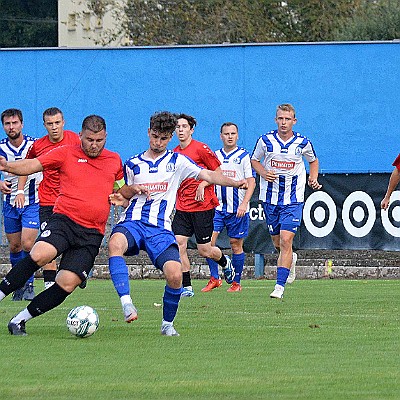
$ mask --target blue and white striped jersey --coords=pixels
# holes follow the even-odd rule
[[[125,181],[127,185],[137,184],[142,185],[148,188],[150,192],[150,200],[144,195],[135,195],[130,201],[129,205],[126,209],[119,222],[130,220],[137,220],[167,229],[171,231],[171,215],[175,206],[177,191],[182,181],[187,178],[196,178],[202,169],[186,156],[169,150],[155,160],[147,158],[144,152],[129,159],[124,166]]]
[[[22,159],[25,159],[28,150],[36,139],[26,135],[23,135],[23,140],[21,144],[18,148],[14,147],[10,142],[9,138],[5,138],[0,141],[0,155],[4,157],[9,161],[14,161]],[[29,175],[24,188],[25,196],[25,201],[24,206],[37,203],[39,202],[38,193],[38,186],[42,179],[42,171],[34,174]],[[18,176],[2,171],[3,179],[12,183],[11,184],[12,193],[4,195],[4,202],[14,205],[14,201],[18,187]]]
[[[220,167],[224,175],[234,180],[239,180],[254,177],[254,174],[251,166],[250,155],[244,148],[239,147],[226,154],[223,149],[219,149],[215,153],[221,163]],[[220,204],[216,208],[217,210],[236,214],[238,206],[242,203],[246,190],[231,187],[227,187],[216,185],[215,190]],[[249,212],[249,204],[247,208]]]
[[[261,178],[259,199],[264,202],[274,205],[286,205],[304,202],[304,195],[306,180],[306,172],[303,157],[310,163],[316,160],[316,154],[310,141],[307,137],[303,136],[296,132],[292,138],[286,142],[282,142],[278,135],[278,131],[275,130],[263,135],[258,139],[251,158],[261,162],[263,166],[266,170],[274,170],[279,177],[272,183]]]

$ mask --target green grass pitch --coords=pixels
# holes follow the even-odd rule
[[[0,303],[1,399],[284,399],[400,399],[400,282],[393,280],[310,280],[296,281],[286,288],[284,300],[269,299],[269,294],[273,289],[274,281],[244,280],[242,293],[227,293],[228,284],[209,293],[200,292],[206,281],[194,280],[195,297],[182,299],[175,324],[181,337],[164,337],[160,335],[161,308],[164,280],[131,281],[132,293],[140,318],[129,325],[124,322],[119,301],[110,280],[90,280],[86,290],[77,289],[60,307],[27,323],[28,337],[12,337],[7,330],[8,320],[25,306],[27,302],[13,302],[8,297]],[[100,329],[91,337],[82,340],[71,336],[64,323],[68,312],[73,306],[88,304],[96,309],[100,318]],[[43,287],[43,282],[37,281],[37,291]]]

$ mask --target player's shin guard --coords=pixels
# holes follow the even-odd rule
[[[166,285],[165,287],[163,299],[163,320],[169,322],[173,322],[177,312],[178,308],[179,301],[181,296],[182,288],[174,289]]]
[[[120,297],[131,294],[130,293],[129,276],[127,266],[123,257],[121,256],[113,256],[109,258],[109,269],[111,278],[114,286],[119,296]]]
[[[284,287],[285,285],[290,272],[290,270],[284,267],[277,267],[277,277],[276,284],[280,285]]]
[[[36,317],[56,307],[62,303],[70,293],[61,288],[57,283],[53,284],[53,285],[36,296],[27,307],[27,309],[32,316],[32,317]]]
[[[0,290],[6,295],[7,295],[19,288],[23,287],[28,278],[41,267],[33,261],[30,255],[19,261],[9,272],[3,279],[0,284]]]
[[[206,258],[206,260],[209,266],[210,272],[210,276],[216,279],[219,279],[218,267],[218,263],[212,259],[210,258]]]
[[[232,265],[234,269],[235,273],[234,281],[238,283],[240,283],[241,277],[243,271],[245,258],[245,254],[244,252],[240,254],[232,254]]]

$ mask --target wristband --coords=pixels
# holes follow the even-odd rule
[[[24,196],[24,193],[25,195],[24,190],[17,190],[16,195],[23,194]]]

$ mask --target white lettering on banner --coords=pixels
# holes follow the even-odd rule
[[[251,207],[249,211],[249,214],[250,220],[254,221],[255,220],[261,220],[259,221],[265,220],[265,216],[263,208],[261,202],[260,204],[259,202],[258,207]]]

